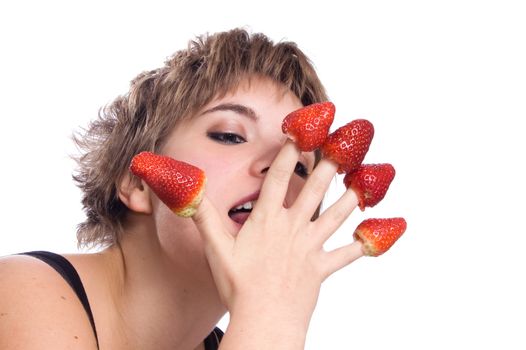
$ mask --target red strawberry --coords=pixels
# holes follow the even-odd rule
[[[406,231],[407,224],[404,218],[398,217],[400,218],[374,219],[368,219],[359,224],[353,235],[355,240],[360,240],[363,244],[362,249],[365,256],[378,256],[386,252],[400,237]]]
[[[355,171],[361,164],[368,150],[374,135],[374,127],[370,121],[363,119],[357,119],[339,128],[328,136],[322,147],[322,153],[324,157],[332,160],[340,165],[337,173],[350,173]]]
[[[183,217],[189,217],[193,215],[201,201],[204,190],[206,179],[204,172],[200,169],[194,166],[184,162],[175,160],[169,157],[159,155],[149,152],[141,152],[132,159],[130,169],[133,174],[143,179],[159,198],[176,214]]]
[[[333,103],[329,102],[322,102],[306,106],[290,113],[284,119],[282,125],[282,131],[290,137],[297,145],[299,149],[305,152],[310,152],[320,147],[326,139],[331,125],[334,119],[335,107]]]
[[[354,190],[358,197],[360,210],[364,211],[366,207],[372,207],[379,203],[384,197],[391,183],[395,176],[395,168],[390,164],[387,163],[383,164],[365,164],[360,166],[355,172],[347,174],[344,178],[344,183],[346,187]]]

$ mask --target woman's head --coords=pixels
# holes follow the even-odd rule
[[[91,123],[84,133],[75,137],[75,141],[84,153],[78,158],[79,168],[74,179],[83,192],[82,203],[88,218],[78,226],[78,240],[81,245],[105,245],[118,242],[127,208],[118,198],[117,185],[127,173],[129,164],[134,155],[145,150],[158,152],[176,125],[181,121],[193,117],[199,110],[213,99],[223,96],[236,89],[241,82],[251,77],[264,77],[283,85],[295,94],[303,105],[326,100],[327,96],[308,58],[292,43],[286,42],[274,43],[262,34],[250,34],[241,28],[230,31],[200,37],[190,43],[188,48],[175,53],[161,68],[140,74],[132,81],[129,92],[102,109],[98,119]]]

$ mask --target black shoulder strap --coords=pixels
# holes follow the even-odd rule
[[[220,342],[224,334],[218,327],[215,327],[213,331],[210,334],[204,341],[205,350],[217,350],[219,347]]]
[[[65,279],[77,295],[83,306],[87,314],[95,336],[97,344],[97,348],[99,348],[98,337],[93,316],[86,293],[80,278],[77,272],[71,263],[67,259],[60,255],[45,251],[32,251],[30,252],[21,253],[21,255],[28,255],[39,259],[52,267]],[[217,326],[214,329],[204,341],[205,350],[217,350],[224,333]]]
[[[57,254],[45,251],[33,251],[20,254],[23,255],[28,255],[37,258],[46,263],[55,269],[68,283],[77,295],[87,314],[95,336],[98,348],[99,346],[97,333],[93,316],[86,293],[81,280],[76,270],[68,260],[62,256]]]

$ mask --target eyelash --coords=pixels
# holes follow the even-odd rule
[[[294,170],[297,175],[303,178],[307,178],[309,174],[306,166],[300,162],[297,162],[296,165],[295,170]]]
[[[209,131],[208,136],[208,137],[220,143],[229,145],[232,144],[238,144],[246,142],[246,140],[241,136],[234,133],[211,132],[210,133]]]
[[[212,132],[208,132],[207,136],[211,139],[223,144],[227,145],[231,145],[240,144],[247,141],[241,136],[234,133]],[[294,170],[297,175],[303,178],[307,178],[309,174],[306,166],[300,162],[297,163]]]

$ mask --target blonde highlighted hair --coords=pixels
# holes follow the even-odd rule
[[[98,118],[89,124],[88,128],[74,135],[74,141],[82,152],[78,159],[78,169],[72,177],[83,193],[82,202],[87,219],[78,226],[77,235],[79,246],[107,246],[118,242],[123,231],[122,224],[128,209],[118,198],[117,185],[127,172],[132,157],[141,151],[158,151],[176,124],[183,119],[192,117],[197,111],[216,97],[233,90],[244,78],[252,76],[263,76],[282,84],[292,91],[304,105],[327,100],[325,91],[311,63],[304,53],[292,42],[273,42],[263,34],[252,34],[243,29],[235,29],[230,31],[201,36],[190,42],[188,48],[177,52],[166,61],[163,67],[139,74],[131,83],[128,93],[115,99],[112,103],[101,109]]]

